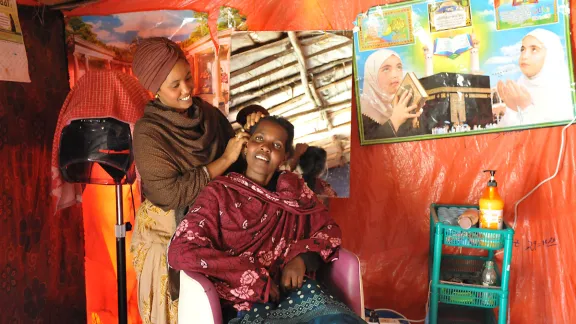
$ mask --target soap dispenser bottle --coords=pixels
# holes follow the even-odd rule
[[[498,230],[503,228],[503,212],[504,202],[498,193],[497,184],[495,177],[496,170],[483,170],[490,173],[490,179],[479,201],[480,214],[479,219],[479,228]]]

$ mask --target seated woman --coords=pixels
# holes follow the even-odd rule
[[[341,242],[341,231],[314,194],[299,176],[291,172],[279,172],[278,167],[288,158],[294,135],[293,125],[283,118],[269,116],[260,120],[250,131],[251,136],[243,152],[248,166],[243,174],[233,173],[216,178],[207,185],[177,229],[168,250],[168,263],[173,269],[203,273],[213,282],[225,308],[232,306],[236,310],[230,323],[265,323],[268,318],[289,323],[365,323],[342,303],[337,301],[313,280],[313,274],[321,264],[336,260]]]

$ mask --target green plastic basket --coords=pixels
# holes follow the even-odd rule
[[[489,250],[499,250],[504,248],[505,239],[508,235],[512,237],[514,232],[505,222],[502,230],[493,230],[474,227],[466,230],[458,226],[448,225],[440,222],[438,218],[437,212],[440,207],[453,208],[465,208],[478,209],[478,206],[470,205],[442,205],[432,204],[430,212],[431,212],[430,219],[433,228],[432,231],[441,231],[443,235],[443,244],[450,246],[477,248]],[[457,214],[460,215],[461,211]]]
[[[481,286],[481,276],[484,263],[487,258],[483,257],[453,255],[445,255],[442,259],[440,274],[440,280],[445,281],[449,281],[454,278],[469,282],[469,284],[438,283],[439,291],[439,301],[442,303],[477,307],[488,308],[498,308],[502,292],[499,288],[500,284],[500,274],[496,265],[497,281],[495,287],[491,288]]]

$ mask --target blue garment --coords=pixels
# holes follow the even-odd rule
[[[262,304],[254,304],[250,310],[239,312],[238,317],[230,321],[229,324],[341,324],[353,324],[366,323],[362,319],[341,302],[328,293],[324,287],[314,280],[306,278],[303,283],[302,288],[289,292],[285,295],[281,296],[281,302],[277,305],[272,303]]]

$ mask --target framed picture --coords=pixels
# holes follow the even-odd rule
[[[396,5],[378,6],[358,15],[354,34],[356,75],[355,82],[361,145],[431,139],[552,126],[565,124],[575,116],[571,44],[568,32],[569,20],[566,12],[556,8],[568,6],[567,0],[496,0],[492,3],[484,0],[452,0],[448,1],[413,1]],[[365,35],[372,26],[383,26],[389,23],[389,17],[401,12],[411,14],[403,20],[412,22],[406,28],[412,35],[413,42],[388,43],[389,46],[366,46]],[[416,75],[414,89],[425,89],[419,93],[414,90],[397,93],[408,73]],[[410,103],[415,95],[426,100],[422,106]],[[367,25],[367,18],[383,22],[373,21]],[[509,15],[504,12],[516,12]]]

